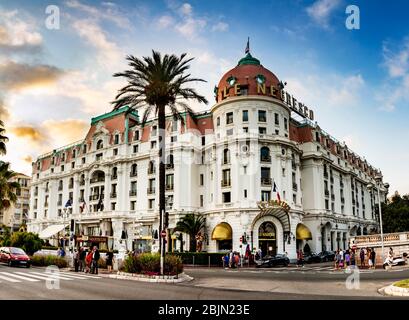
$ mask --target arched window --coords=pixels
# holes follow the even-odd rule
[[[63,188],[63,182],[61,179],[59,182],[58,190],[61,191]]]
[[[99,140],[97,143],[96,149],[98,150],[103,148],[103,140]]]
[[[137,164],[132,164],[131,169],[130,176],[133,177],[137,176]]]
[[[260,161],[263,162],[271,162],[270,149],[267,147],[262,147],[260,150]]]
[[[99,170],[95,171],[92,175],[91,179],[91,183],[94,183],[101,182],[105,181],[105,173],[103,171]]]
[[[70,178],[69,183],[69,187],[70,189],[73,188],[74,182],[74,178]]]
[[[230,153],[229,148],[228,150],[227,148],[223,150],[223,164],[227,164],[230,163]]]
[[[112,179],[117,179],[117,170],[118,172],[117,167],[114,167],[112,170]]]
[[[155,173],[155,160],[154,162],[153,160],[149,162],[148,170],[148,174],[152,174]]]

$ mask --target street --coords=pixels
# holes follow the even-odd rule
[[[186,300],[218,300],[233,299],[262,300],[297,299],[389,299],[377,293],[377,289],[394,281],[409,277],[409,269],[394,272],[382,271],[368,272],[360,274],[360,290],[348,290],[345,286],[345,279],[349,276],[340,271],[338,273],[320,270],[326,266],[298,268],[251,269],[229,270],[214,268],[189,268],[184,271],[194,277],[193,281],[177,284],[168,284],[150,283],[127,280],[109,279],[106,274],[94,275],[65,271],[58,274],[52,279],[59,279],[59,289],[47,289],[46,283],[50,275],[45,273],[45,268],[11,268],[0,264],[0,299],[34,300],[97,299],[111,300],[118,299],[124,300],[133,299]]]

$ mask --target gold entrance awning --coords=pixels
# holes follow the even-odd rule
[[[296,234],[296,239],[299,240],[312,240],[312,235],[309,229],[303,224],[299,224],[297,225]]]
[[[231,226],[227,223],[223,222],[223,223],[218,224],[214,229],[212,233],[212,240],[231,240],[232,238],[232,230]]]

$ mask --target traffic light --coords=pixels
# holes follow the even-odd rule
[[[169,224],[169,212],[165,212],[164,219],[164,224],[163,222],[164,226],[164,229],[168,228]]]
[[[71,219],[70,227],[70,231],[73,232],[75,231],[74,219]]]

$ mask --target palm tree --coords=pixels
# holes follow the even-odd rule
[[[20,190],[20,186],[18,182],[11,182],[10,180],[17,175],[17,173],[9,169],[10,164],[0,160],[0,210],[6,209],[10,207],[12,203],[15,203],[17,199],[16,190]]]
[[[159,52],[152,50],[152,57],[144,57],[140,59],[130,55],[126,57],[129,62],[130,69],[119,73],[115,73],[113,77],[122,77],[126,79],[128,84],[120,90],[112,103],[115,111],[124,106],[130,106],[129,111],[143,108],[144,112],[142,120],[143,127],[152,112],[158,117],[159,135],[159,216],[159,229],[162,229],[162,215],[165,211],[165,139],[166,109],[168,107],[174,119],[179,120],[184,124],[184,120],[177,107],[181,107],[183,111],[193,116],[193,111],[184,101],[191,99],[207,104],[206,98],[196,92],[193,88],[185,87],[189,83],[198,81],[205,82],[203,79],[191,78],[191,74],[186,73],[190,67],[189,63],[193,60],[193,58],[187,59],[185,53],[180,56],[166,54],[163,57]],[[165,252],[164,243],[160,236],[160,242]]]
[[[190,243],[190,252],[196,251],[196,236],[205,228],[205,224],[206,220],[204,216],[192,214],[187,214],[179,221],[178,221],[174,230],[174,231],[178,231],[186,233],[189,235]]]
[[[2,120],[0,120],[0,155],[2,155],[6,154],[6,147],[5,143],[9,140],[8,139],[4,134],[5,133],[4,124]]]

